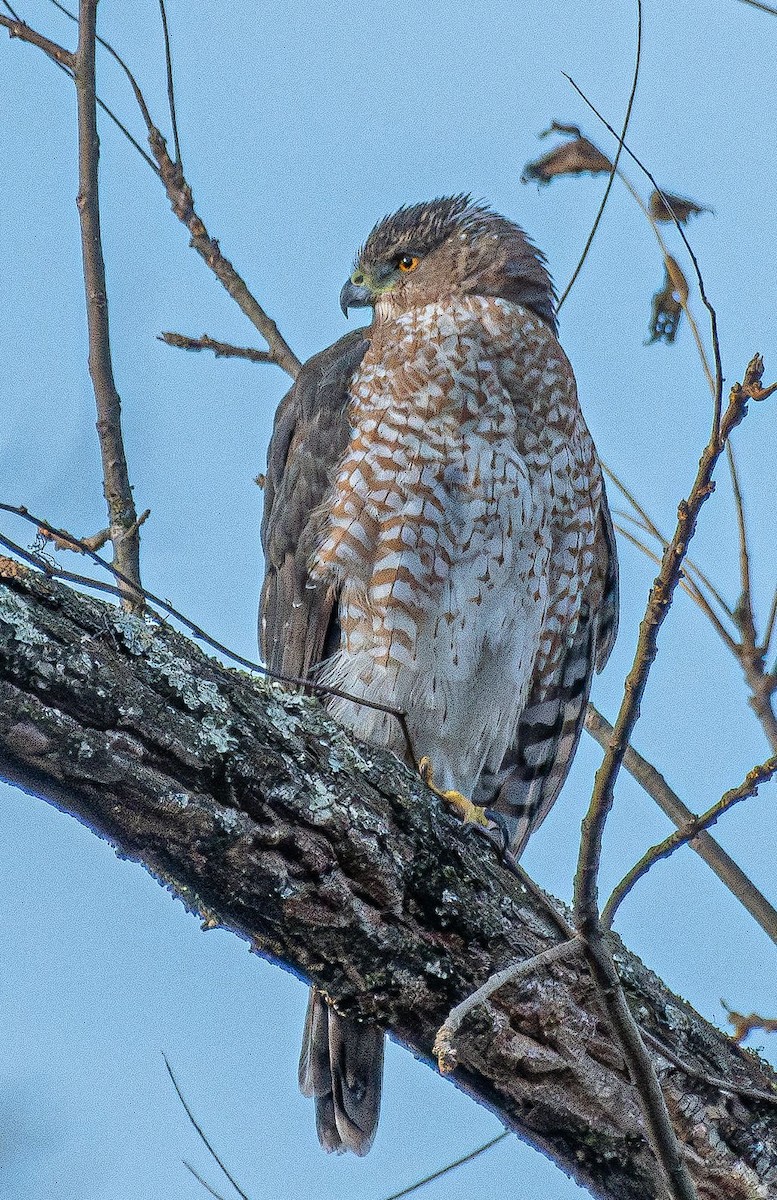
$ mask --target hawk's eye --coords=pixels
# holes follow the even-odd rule
[[[396,264],[399,270],[404,273],[408,273],[414,271],[417,267],[419,263],[419,257],[408,255],[404,255],[399,257]]]

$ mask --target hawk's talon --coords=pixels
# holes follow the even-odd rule
[[[470,800],[454,789],[448,790],[442,790],[435,785],[432,764],[429,756],[423,756],[419,762],[418,769],[422,779],[433,793],[442,799],[451,806],[464,823],[489,828],[489,822],[484,808],[476,805]]]

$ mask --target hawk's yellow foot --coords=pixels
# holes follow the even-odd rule
[[[429,756],[424,756],[419,760],[418,769],[422,779],[431,790],[453,808],[464,822],[476,824],[488,828],[493,824],[488,820],[484,808],[476,805],[456,790],[442,790],[435,785],[432,764]]]

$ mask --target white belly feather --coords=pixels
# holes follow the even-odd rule
[[[405,710],[416,756],[430,755],[438,785],[471,794],[483,768],[498,769],[526,700],[546,609],[549,547],[547,474],[529,471],[517,448],[514,406],[488,360],[485,333],[469,300],[463,324],[471,333],[452,336],[450,310],[434,306],[403,316],[396,347],[407,372],[408,347],[431,341],[439,347],[431,372],[426,358],[424,384],[397,386],[397,373],[366,357],[352,387],[353,436],[334,489],[332,515],[312,569],[314,578],[331,580],[340,589],[341,646],[321,674],[322,681],[364,698]],[[404,739],[396,719],[356,703],[335,699],[329,703],[332,713],[366,739],[404,753]]]

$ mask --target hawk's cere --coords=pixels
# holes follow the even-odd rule
[[[352,332],[305,364],[278,411],[269,453],[262,538],[267,561],[261,611],[261,645],[268,666],[289,676],[313,676],[346,692],[404,710],[417,754],[429,757],[437,787],[463,792],[506,832],[515,855],[547,814],[564,782],[579,738],[593,671],[607,660],[617,625],[617,566],[600,465],[579,406],[572,369],[556,338],[554,292],[542,257],[518,226],[461,195],[401,209],[373,228],[341,293],[341,307],[373,306],[370,328]],[[302,1090],[315,1097],[319,1137],[326,1148],[366,1153],[374,1136],[380,1100],[383,1037],[376,1027],[344,1019],[313,990],[299,1072]],[[405,741],[395,718],[350,701],[329,699],[329,710],[359,736],[404,755]]]

